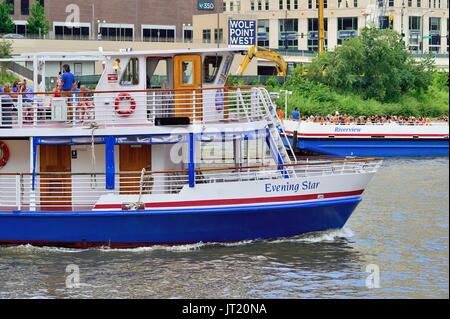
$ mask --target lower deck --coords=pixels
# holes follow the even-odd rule
[[[204,169],[239,167],[254,165],[271,165],[275,163],[266,139],[267,132],[263,129],[245,133],[197,135],[185,134],[166,136],[152,136],[148,135],[130,136],[117,136],[73,138],[51,138],[11,139],[1,140],[7,149],[8,157],[5,165],[0,168],[0,211],[31,210],[76,210],[91,210],[102,194],[130,195],[142,193],[149,194],[169,194],[178,193],[184,185],[192,186],[197,182],[202,182]],[[193,169],[194,164],[196,177],[190,176],[189,169]],[[142,173],[145,169],[145,181]]]
[[[94,144],[84,143],[78,144],[65,140],[51,139],[13,140],[5,141],[9,147],[10,159],[0,172],[0,211],[90,211],[94,209],[112,208],[120,210],[136,210],[150,208],[168,208],[167,203],[177,202],[204,201],[214,204],[218,201],[236,200],[237,205],[254,197],[256,203],[262,203],[260,197],[271,196],[270,182],[291,181],[295,178],[305,178],[375,171],[380,160],[373,161],[365,159],[303,159],[293,164],[279,163],[265,132],[254,132],[242,136],[221,134],[215,139],[211,136],[198,136],[188,141],[188,136],[181,137],[178,143],[152,143],[151,137],[126,138],[122,137],[94,138]],[[305,195],[316,193],[317,182],[310,181],[306,186]],[[291,185],[290,189],[275,190],[300,195]],[[249,189],[258,185],[262,192],[252,194]],[[338,191],[332,189],[323,191],[323,198]],[[293,200],[308,199],[301,196]]]

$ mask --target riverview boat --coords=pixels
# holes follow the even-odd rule
[[[282,126],[268,92],[260,87],[225,87],[234,58],[247,52],[236,48],[137,52],[129,51],[92,53],[104,61],[105,69],[94,92],[83,90],[65,98],[54,92],[34,93],[32,100],[18,93],[11,104],[2,104],[0,126],[0,244],[11,245],[23,244],[80,248],[104,246],[121,248],[154,245],[173,245],[202,242],[228,242],[296,236],[303,233],[342,228],[360,202],[366,187],[383,161],[375,158],[291,159],[288,147],[284,147]],[[45,61],[63,59],[74,61],[77,56],[87,57],[89,53],[55,54],[30,54],[29,59],[33,61],[36,81],[45,70]],[[153,83],[155,70],[166,71],[166,83]]]
[[[364,157],[368,156],[383,157],[418,157],[425,156],[432,157],[449,156],[449,123],[433,123],[429,125],[410,125],[397,123],[379,124],[366,124],[362,125],[352,124],[343,125],[333,124],[324,124],[313,122],[287,120],[285,123],[286,133],[289,138],[289,142],[294,144],[295,148],[313,153],[337,156],[355,156]]]

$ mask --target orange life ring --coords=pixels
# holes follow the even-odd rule
[[[126,93],[121,93],[116,97],[115,102],[115,110],[117,114],[124,116],[128,116],[132,114],[133,114],[136,108],[136,103],[135,101],[130,94]],[[128,109],[121,109],[120,104],[124,101],[129,101],[129,105]]]
[[[10,155],[9,149],[5,143],[0,141],[0,169],[4,167],[7,163],[9,159]]]

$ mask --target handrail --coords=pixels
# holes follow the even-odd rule
[[[188,88],[166,89],[153,89],[131,90],[133,89],[125,90],[97,90],[99,91],[93,90],[87,90],[82,93],[96,94],[119,93],[142,93],[165,92],[173,92],[198,91],[221,90],[233,90],[244,89],[248,90],[254,88],[261,88],[262,86],[255,85],[253,86],[234,86],[212,87]],[[48,91],[43,91],[41,92],[13,92],[9,93],[1,92],[0,96],[5,95],[54,95],[56,92]],[[80,92],[71,91],[70,93],[79,94]]]
[[[144,125],[157,126],[156,118],[189,117],[191,123],[205,123],[256,122],[262,120],[262,115],[248,116],[256,112],[259,105],[248,104],[253,93],[261,89],[254,87],[247,89],[225,87],[215,88],[207,88],[172,90],[148,90],[84,91],[65,94],[41,92],[36,93],[22,92],[17,95],[11,94],[4,102],[0,115],[1,120],[0,127],[9,129],[20,128],[51,127],[57,126],[65,128],[72,127],[81,127],[88,122],[112,127],[119,126]],[[132,93],[126,101],[117,96],[118,92],[125,92]]]
[[[277,168],[281,166],[286,167],[294,167],[315,166],[331,164],[356,163],[382,161],[383,158],[374,158],[354,158],[342,160],[301,163],[289,164],[269,164],[265,165],[245,166],[230,167],[218,168],[200,168],[196,170],[198,171],[205,172],[226,171],[245,170],[263,168]],[[105,175],[105,173],[84,173],[50,172],[48,173],[37,173],[36,176],[40,176],[45,175],[49,176],[56,175],[78,176]],[[188,173],[188,170],[163,170],[161,171],[147,171],[146,174],[157,174],[180,173]],[[0,176],[15,176],[19,175],[26,176],[32,176],[32,173],[0,173]],[[137,171],[135,172],[121,172],[117,174],[137,174],[142,172]]]

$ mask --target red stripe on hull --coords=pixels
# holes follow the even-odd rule
[[[169,208],[190,207],[213,206],[240,205],[271,203],[275,203],[297,201],[318,199],[321,196],[326,199],[350,196],[357,196],[362,194],[365,190],[358,190],[354,191],[319,194],[298,195],[292,196],[285,196],[262,198],[253,198],[231,199],[204,200],[192,201],[169,202],[151,203],[146,203],[145,208]],[[94,209],[121,209],[123,205],[119,204],[97,204]]]
[[[339,133],[335,134],[331,133],[298,133],[297,135],[300,137],[327,137],[331,136],[346,137],[387,137],[385,136],[392,137],[407,137],[411,138],[418,137],[432,137],[447,138],[450,136],[447,134],[388,134],[381,134],[377,133],[373,134],[345,134]],[[293,131],[286,131],[286,134],[293,135]]]

